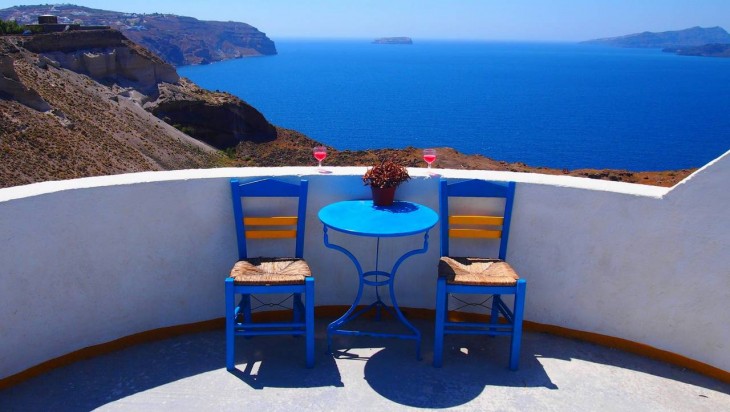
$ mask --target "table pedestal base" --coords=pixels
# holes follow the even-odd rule
[[[361,282],[358,295],[355,301],[342,317],[329,324],[327,331],[327,349],[329,354],[332,354],[332,335],[361,336],[369,336],[381,338],[393,338],[409,340],[414,340],[416,343],[416,356],[417,360],[421,360],[421,332],[407,320],[396,303],[392,307],[385,304],[378,296],[376,301],[365,307],[358,308],[362,293],[364,282]],[[375,310],[375,320],[379,322],[383,308],[387,311],[390,315],[399,320],[401,324],[407,327],[412,333],[388,333],[342,329],[347,323],[352,321],[364,314]],[[388,275],[388,281],[392,302],[395,299],[393,291],[391,277]]]
[[[424,242],[422,248],[409,251],[402,255],[395,263],[391,271],[387,272],[377,270],[380,238],[377,238],[376,255],[376,270],[363,273],[361,264],[351,252],[343,247],[329,242],[328,227],[324,225],[324,242],[326,247],[337,250],[348,256],[357,269],[359,277],[359,286],[357,296],[351,306],[344,315],[330,324],[327,331],[328,353],[332,354],[332,335],[367,336],[404,339],[416,341],[416,359],[421,360],[421,332],[407,320],[398,306],[394,290],[394,282],[395,274],[403,261],[413,255],[425,253],[428,249],[428,232],[424,232]],[[400,334],[360,331],[343,329],[344,325],[374,308],[376,309],[376,319],[379,319],[382,309],[386,309],[406,327],[413,333]],[[363,290],[365,285],[376,287],[376,301],[365,308],[357,309],[362,298]],[[385,304],[379,296],[379,286],[388,286],[392,307]],[[381,276],[385,280],[380,280]]]

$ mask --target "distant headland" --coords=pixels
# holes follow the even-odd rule
[[[128,39],[150,50],[174,66],[205,64],[225,60],[250,56],[277,55],[275,43],[256,28],[246,23],[234,22],[203,21],[190,17],[156,13],[151,14],[119,12],[85,7],[68,4],[46,4],[40,5],[16,6],[0,9],[0,19],[7,21],[14,21],[22,25],[35,25],[38,16],[53,15],[55,24],[62,30],[68,25],[71,29],[92,26],[108,26],[121,32]]]
[[[376,44],[413,44],[412,38],[408,37],[382,37],[384,38],[378,38],[376,39],[371,43]]]
[[[704,28],[700,27],[694,27],[683,30],[660,32],[645,32],[615,37],[590,40],[582,43],[631,48],[660,48],[664,51],[685,55],[719,57],[730,57],[730,34],[721,27]]]

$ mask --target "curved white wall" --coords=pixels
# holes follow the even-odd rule
[[[319,175],[314,168],[243,168],[144,173],[43,183],[0,190],[0,379],[48,360],[88,346],[147,330],[223,317],[223,280],[237,257],[228,183],[230,177],[280,176],[284,179],[309,178],[310,190],[305,254],[317,278],[317,305],[348,305],[354,296],[356,281],[351,263],[342,254],[324,247],[317,211],[328,203],[339,200],[370,197],[360,178],[365,168],[333,168],[333,174]],[[654,346],[730,371],[730,327],[730,220],[727,214],[729,204],[730,152],[671,189],[567,177],[501,172],[443,170],[445,177],[518,181],[508,258],[528,282],[527,320],[614,336]],[[397,295],[401,306],[433,308],[435,267],[438,257],[438,227],[431,232],[429,253],[406,260],[397,276]],[[400,187],[396,196],[437,208],[437,179],[426,178],[424,169],[412,169],[413,180]],[[385,244],[385,261],[403,253],[396,248],[419,247],[422,238]],[[335,234],[330,240],[343,242],[365,256],[373,253],[373,244],[358,244]]]

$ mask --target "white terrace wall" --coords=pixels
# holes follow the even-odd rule
[[[0,379],[75,350],[144,331],[223,317],[223,280],[236,256],[228,178],[274,176],[294,180],[305,176],[310,182],[305,254],[316,276],[316,305],[347,305],[353,300],[357,285],[352,264],[342,254],[324,247],[317,211],[332,201],[370,197],[360,180],[364,168],[333,168],[331,174],[321,176],[312,168],[248,168],[145,173],[42,183],[0,190]],[[730,152],[672,189],[566,177],[500,172],[442,170],[444,177],[518,181],[508,258],[528,282],[527,320],[623,338],[672,352],[730,371],[730,327],[730,221],[728,217],[730,169]],[[399,304],[409,307],[434,308],[436,262],[438,258],[438,227],[431,231],[429,253],[408,259],[400,269],[396,283]],[[437,208],[437,178],[427,178],[423,169],[412,169],[413,179],[400,188],[396,196]],[[420,246],[422,237],[383,245],[383,260],[387,263],[407,248]],[[331,240],[345,244],[364,257],[374,253],[374,244],[332,235]]]

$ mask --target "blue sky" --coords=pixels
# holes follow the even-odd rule
[[[660,31],[675,30],[696,26],[709,27],[718,25],[730,31],[730,0],[274,0],[75,0],[68,3],[109,10],[145,13],[158,12],[189,16],[204,20],[240,21],[253,25],[273,39],[298,37],[331,38],[369,38],[389,36],[409,36],[415,39],[453,39],[577,41],[601,37],[608,37],[644,31]],[[0,9],[16,5],[54,3],[48,0],[24,1],[0,0]]]

